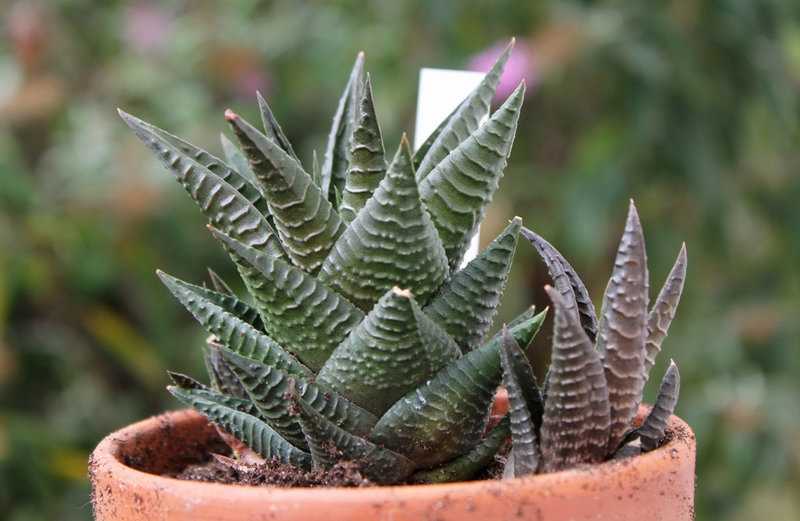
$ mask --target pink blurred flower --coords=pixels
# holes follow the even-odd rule
[[[124,26],[123,33],[124,41],[136,52],[140,54],[147,54],[161,51],[166,47],[169,41],[172,19],[165,9],[159,5],[141,1],[134,3],[126,8],[124,16]]]
[[[505,100],[516,88],[524,78],[527,88],[526,95],[530,95],[537,79],[537,75],[534,65],[534,58],[530,44],[523,40],[517,39],[502,76],[496,92],[495,100]],[[468,61],[467,68],[475,71],[486,72],[505,49],[508,44],[507,42],[500,42],[472,56]]]

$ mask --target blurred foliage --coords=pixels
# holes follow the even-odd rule
[[[166,368],[200,375],[203,333],[153,276],[158,266],[192,282],[206,280],[207,265],[228,277],[234,269],[211,242],[193,205],[117,117],[116,105],[211,150],[221,150],[215,136],[226,127],[221,116],[227,105],[256,120],[255,90],[263,92],[302,158],[323,150],[328,122],[355,54],[364,49],[387,144],[412,128],[419,66],[458,68],[481,63],[480,53],[516,34],[519,59],[508,74],[528,77],[530,93],[506,177],[483,229],[490,238],[515,214],[561,249],[582,275],[599,304],[629,198],[635,198],[647,236],[653,288],[659,287],[684,240],[690,257],[686,292],[657,371],[673,357],[681,368],[684,385],[677,412],[691,423],[698,437],[698,519],[797,518],[800,512],[800,321],[800,153],[798,146],[800,78],[800,5],[793,0],[725,0],[496,2],[431,0],[354,2],[173,1],[169,2],[64,0],[43,2],[17,1],[4,10],[0,57],[0,509],[7,520],[90,519],[85,461],[98,439],[118,427],[176,405],[164,390]],[[521,243],[502,319],[532,301],[544,307],[545,269]],[[549,356],[540,349],[532,355],[541,373]]]

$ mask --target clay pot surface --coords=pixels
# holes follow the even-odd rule
[[[158,520],[226,521],[251,520],[302,521],[320,519],[327,521],[384,520],[388,521],[423,520],[530,520],[553,521],[586,520],[690,520],[694,518],[695,458],[695,438],[688,425],[673,415],[668,426],[669,442],[658,449],[642,455],[583,468],[522,478],[429,485],[392,486],[369,488],[274,488],[195,482],[163,477],[160,473],[179,470],[189,463],[183,454],[199,451],[218,435],[205,418],[189,409],[168,413],[138,422],[106,437],[93,452],[90,461],[94,515],[97,521]],[[648,410],[643,406],[640,411],[640,420]]]

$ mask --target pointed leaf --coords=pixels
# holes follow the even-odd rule
[[[265,422],[252,415],[235,408],[231,407],[231,399],[214,393],[169,386],[168,390],[177,398],[205,416],[214,423],[230,433],[264,458],[269,459],[276,457],[282,461],[303,468],[309,468],[311,464],[311,457],[284,439]]]
[[[447,272],[447,259],[431,219],[420,201],[418,189],[410,162],[410,153],[405,135],[388,171],[371,199],[338,240],[319,273],[318,280],[330,286],[365,311],[369,311],[378,299],[394,286],[409,289],[419,303],[424,304],[445,279]]]
[[[420,197],[427,207],[444,246],[452,270],[457,269],[465,250],[497,188],[511,150],[524,93],[524,82],[491,117],[487,122],[462,142],[424,178],[419,187]]]
[[[609,430],[609,402],[603,366],[597,353],[575,314],[569,311],[563,298],[557,290],[549,286],[545,287],[555,307],[552,360],[548,375],[547,392],[542,423],[540,448],[545,472],[555,471],[586,463],[595,463],[605,459]]]
[[[246,186],[244,178],[214,158],[197,149],[198,158],[193,157],[174,137],[120,110],[121,116],[138,137],[153,151],[164,166],[169,169],[205,214],[211,224],[250,246],[277,256],[283,256],[283,249],[274,231],[264,216],[265,208],[259,209],[255,194],[242,194],[236,187]],[[208,168],[216,163],[218,174]],[[256,199],[256,205],[249,199]]]
[[[195,380],[185,375],[177,373],[169,373],[171,379],[175,385],[167,387],[169,391],[184,403],[193,407],[192,403],[186,401],[188,398],[194,401],[207,402],[213,402],[223,406],[255,417],[262,420],[259,411],[248,399],[226,395],[204,386]]]
[[[471,479],[493,461],[496,454],[510,436],[509,418],[507,414],[477,446],[463,456],[454,459],[437,468],[416,472],[409,479],[409,483],[433,483],[467,481]]]
[[[516,217],[505,230],[462,270],[458,272],[436,292],[423,311],[452,336],[463,352],[471,351],[483,341],[491,328],[502,295],[513,256],[522,219]]]
[[[216,292],[231,297],[235,297],[234,293],[230,287],[224,280],[224,279],[213,270],[211,268],[207,268],[208,273],[211,280],[212,286]]]
[[[648,316],[647,325],[646,357],[644,371],[645,380],[649,378],[649,373],[655,362],[655,358],[660,351],[662,343],[666,336],[681,296],[686,275],[687,261],[685,243],[681,249],[674,265]]]
[[[250,168],[247,160],[238,148],[228,137],[221,133],[220,138],[221,144],[228,164],[232,166],[240,175],[249,181],[257,191],[255,176]],[[266,205],[266,200],[264,200],[264,208],[268,213],[268,208]]]
[[[317,413],[304,399],[295,394],[294,398],[299,414],[298,419],[308,442],[314,462],[315,468],[329,468],[342,459],[355,462],[362,474],[379,484],[394,484],[402,481],[414,471],[414,465],[404,457],[388,449],[379,446],[363,438],[348,433]]]
[[[504,384],[508,392],[510,423],[513,459],[511,470],[514,477],[536,473],[540,465],[540,457],[538,447],[539,432],[541,425],[543,410],[543,404],[533,371],[524,353],[515,342],[508,329],[504,326],[502,333],[503,340],[500,354],[504,373]]]
[[[387,167],[383,143],[380,130],[374,109],[370,78],[368,74],[356,124],[354,128],[349,157],[350,158],[342,198],[342,203],[338,208],[343,221],[348,224],[354,219],[356,214],[363,208],[385,175]]]
[[[257,309],[234,297],[202,287],[193,285],[174,279],[178,283],[182,283],[187,287],[191,287],[191,291],[199,298],[220,309],[224,312],[233,315],[243,322],[252,326],[260,331],[265,330]],[[157,271],[157,273],[166,284],[163,274],[163,272]],[[167,274],[166,277],[171,278]]]
[[[287,371],[292,374],[310,378],[312,372],[273,340],[233,314],[227,311],[205,296],[208,290],[179,280],[158,270],[158,275],[166,286],[206,329],[215,336],[218,342],[233,351]]]
[[[524,227],[521,231],[522,235],[529,240],[547,266],[554,285],[564,299],[570,311],[577,313],[584,328],[591,341],[595,343],[598,327],[595,309],[584,284],[574,269],[557,249],[537,234]]]
[[[215,338],[212,336],[207,341],[207,348],[203,350],[203,358],[213,389],[221,394],[233,396],[239,398],[246,398],[247,394],[239,380],[225,363],[219,352],[218,345],[211,340]],[[179,386],[186,386],[176,381]]]
[[[528,317],[527,311],[519,316],[513,321],[506,326],[514,339],[523,351],[527,350],[536,334],[537,334],[549,311],[549,308],[545,308],[542,312]],[[487,343],[493,343],[497,349],[501,349],[502,345],[502,329],[492,337]]]
[[[641,402],[644,383],[645,345],[647,334],[648,278],[643,234],[635,206],[631,200],[627,222],[617,254],[614,269],[603,300],[597,345],[605,370],[611,410],[611,427],[607,454],[613,453],[629,429]]]
[[[349,159],[350,144],[363,85],[364,52],[360,52],[357,57],[352,70],[345,90],[340,99],[338,107],[332,123],[327,146],[321,171],[321,178],[322,182],[320,186],[325,197],[331,199],[335,190],[343,191],[345,183],[346,172]]]
[[[294,263],[308,273],[315,274],[318,270],[333,244],[344,228],[338,215],[322,193],[298,162],[281,148],[229,109],[225,115],[240,143],[266,199],[283,246]]]
[[[465,454],[480,442],[488,419],[492,400],[502,377],[502,371],[499,353],[502,339],[496,335],[493,339],[448,365],[421,386],[402,397],[383,415],[373,430],[370,439],[375,442],[403,454],[423,468],[430,468]],[[519,344],[527,345],[541,324],[544,315],[540,315],[518,326],[511,332]]]
[[[507,327],[509,330],[518,325],[528,320],[534,316],[536,309],[535,305],[531,305],[524,311],[507,323]],[[544,310],[547,311],[547,308]]]
[[[419,181],[423,180],[435,167],[479,127],[482,119],[488,114],[491,102],[514,43],[513,38],[508,46],[487,73],[481,82],[446,120],[446,124],[440,125],[422,146],[415,157],[414,166],[418,165],[417,176]],[[427,143],[432,137],[433,143]]]
[[[265,134],[268,139],[276,144],[285,152],[299,163],[300,162],[289,141],[286,137],[268,105],[260,93],[257,93],[257,97],[263,125],[265,130]]]
[[[642,425],[639,429],[639,433],[641,440],[641,447],[643,453],[654,449],[658,447],[660,441],[664,434],[669,418],[672,414],[678,398],[680,385],[680,375],[677,366],[672,360],[668,369],[662,381],[656,401],[650,413]]]
[[[384,295],[368,315],[336,350],[318,373],[317,382],[336,392],[377,415],[384,413],[393,403],[460,355],[460,351],[454,341],[428,318],[421,310],[408,291],[395,287]]]
[[[248,177],[247,172],[240,172],[236,167],[232,168],[220,159],[205,151],[153,125],[120,111],[120,114],[126,122],[143,141],[149,138],[156,137],[191,160],[201,165],[230,185],[249,201],[265,218],[269,215],[266,202],[257,186],[253,183],[254,179],[252,175]],[[160,154],[152,145],[145,141],[148,147],[157,154]],[[223,140],[223,148],[226,142]]]
[[[181,373],[166,371],[170,379],[176,386],[191,389],[206,390],[206,391],[210,390],[209,388],[193,378]]]
[[[297,356],[301,361],[313,370],[318,370],[354,327],[363,320],[364,314],[351,303],[317,280],[290,264],[263,254],[240,243],[212,228],[213,235],[225,245],[232,255],[260,313],[269,336]]]

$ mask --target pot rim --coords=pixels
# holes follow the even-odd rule
[[[138,470],[124,463],[127,457],[155,457],[154,470],[165,461],[162,453],[175,443],[191,443],[215,432],[206,418],[188,408],[145,419],[113,433],[102,440],[91,456],[89,471],[92,482],[92,502],[97,521],[144,519],[210,521],[247,519],[255,517],[291,521],[320,518],[335,521],[366,519],[405,521],[428,519],[452,521],[531,519],[557,520],[566,519],[606,519],[627,520],[654,519],[681,521],[693,519],[695,476],[695,438],[689,426],[675,415],[670,418],[668,427],[674,436],[662,447],[641,455],[563,471],[516,478],[419,485],[398,485],[356,488],[341,487],[287,488],[189,481]],[[647,413],[649,407],[641,406],[638,420]],[[191,433],[189,429],[200,429],[200,434]],[[150,441],[156,441],[157,447],[147,446]]]
[[[690,445],[694,453],[695,439],[693,431],[682,419],[674,415],[670,417],[667,428],[675,434],[663,445],[653,450],[630,458],[614,459],[595,464],[588,464],[565,470],[520,477],[495,480],[479,480],[426,484],[409,484],[366,487],[278,487],[194,481],[170,477],[155,473],[137,469],[124,463],[124,450],[146,432],[159,428],[163,420],[176,423],[188,422],[201,424],[209,421],[193,409],[180,409],[167,412],[138,421],[108,435],[97,446],[90,458],[91,464],[98,469],[106,467],[120,478],[127,475],[148,481],[168,480],[172,486],[205,487],[222,487],[227,490],[255,491],[259,494],[289,493],[308,496],[317,495],[321,488],[332,489],[347,495],[356,495],[366,490],[372,491],[379,490],[395,493],[404,490],[467,488],[493,483],[499,486],[535,481],[545,484],[584,476],[596,479],[599,474],[612,474],[621,469],[634,465],[649,467],[666,460],[675,459],[687,451]],[[642,405],[638,416],[649,411],[650,406]]]

